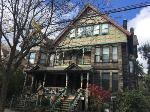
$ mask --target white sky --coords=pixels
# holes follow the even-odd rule
[[[129,28],[132,27],[135,29],[135,35],[137,35],[139,43],[139,46],[143,44],[149,42],[150,44],[150,7],[144,7],[146,8],[142,8],[140,11],[133,19],[129,20],[128,25]],[[143,60],[139,54],[138,60],[142,63],[144,67],[144,71],[146,71],[147,65],[146,61]]]

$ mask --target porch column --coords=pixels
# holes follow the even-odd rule
[[[82,64],[84,64],[84,54],[85,50],[86,49],[82,48]]]
[[[83,74],[81,74],[81,82],[80,86],[81,84],[81,88],[82,90],[83,82]]]
[[[68,87],[68,74],[66,72],[66,87]]]
[[[63,66],[64,64],[64,50],[63,52],[62,63]]]
[[[43,88],[45,85],[46,75],[45,73],[43,83]]]
[[[33,86],[34,80],[34,76],[32,76],[31,89]]]
[[[26,86],[27,77],[27,73],[25,73],[25,78],[23,88]]]
[[[85,94],[85,111],[88,111],[88,91],[89,79],[89,73],[87,73],[87,84]]]
[[[57,53],[58,55],[57,51],[58,53],[57,49],[55,54],[54,61],[55,59],[54,64],[55,66],[57,63]]]

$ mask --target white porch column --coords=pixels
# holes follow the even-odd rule
[[[43,83],[43,88],[45,85],[46,75],[45,73]]]
[[[62,63],[63,66],[64,64],[64,50],[63,52]]]
[[[86,49],[82,48],[82,64],[84,64],[84,54],[85,50]]]
[[[66,72],[66,87],[68,87],[68,74]]]
[[[81,84],[81,90],[83,86],[83,74],[81,74],[81,82],[80,86]]]

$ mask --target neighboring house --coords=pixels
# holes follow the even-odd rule
[[[134,34],[134,30],[132,27],[130,33],[127,29],[127,22],[125,19],[124,22],[123,27],[116,23],[106,15],[103,14],[96,9],[90,5],[87,5],[78,15],[64,30],[56,39],[54,43],[55,47],[54,51],[55,53],[50,55],[52,56],[47,58],[47,54],[40,53],[41,57],[35,56],[38,54],[31,51],[29,58],[29,62],[36,65],[31,69],[26,69],[26,74],[27,72],[28,77],[32,77],[29,85],[34,88],[38,88],[37,87],[38,82],[43,81],[43,85],[46,87],[51,87],[51,89],[62,88],[67,87],[68,92],[71,94],[75,94],[78,89],[81,88],[87,90],[89,83],[98,85],[103,87],[103,88],[112,92],[123,91],[123,89],[127,88],[131,89],[137,86],[135,70],[134,69],[134,62],[137,57],[137,47],[138,43],[137,38]],[[85,94],[85,102],[87,102],[87,94]],[[46,66],[41,66],[44,62]],[[35,60],[40,59],[37,61]]]

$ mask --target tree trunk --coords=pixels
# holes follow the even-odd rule
[[[3,112],[4,110],[4,109],[6,102],[7,96],[7,92],[9,81],[9,77],[8,79],[9,73],[10,72],[2,72],[2,85],[0,93],[0,112]]]

